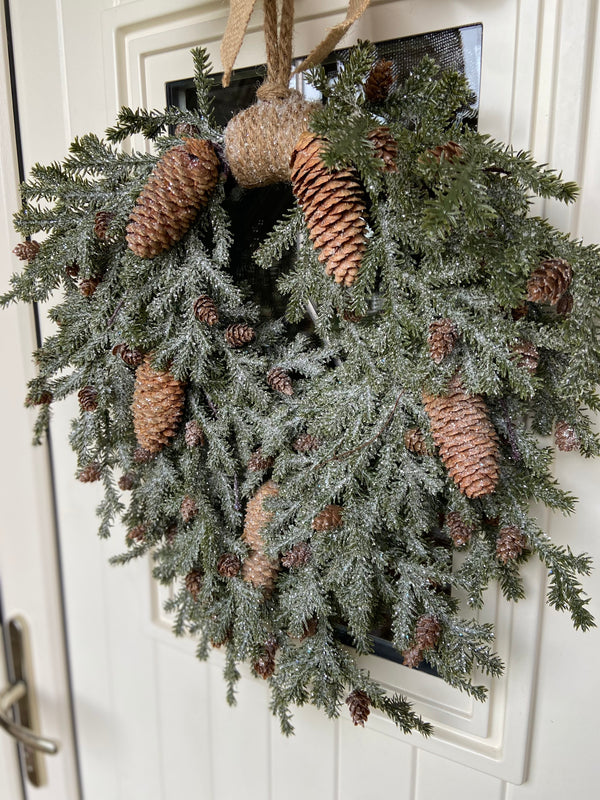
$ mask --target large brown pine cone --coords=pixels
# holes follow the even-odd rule
[[[393,63],[391,60],[379,59],[371,69],[364,85],[365,96],[368,101],[372,103],[381,103],[387,99],[390,90],[394,82]]]
[[[442,627],[438,620],[431,616],[427,615],[423,615],[418,619],[415,632],[416,645],[423,651],[435,647],[439,639],[441,633]]]
[[[499,475],[499,451],[497,434],[489,418],[485,401],[481,395],[467,395],[458,374],[450,382],[447,394],[442,396],[423,395],[425,409],[429,417],[432,437],[450,476],[467,497],[474,498],[492,493],[495,489]]]
[[[343,523],[342,508],[338,505],[330,504],[317,514],[313,520],[312,525],[313,530],[320,532],[335,529],[341,527]]]
[[[345,701],[349,708],[351,718],[355,726],[359,725],[363,727],[368,718],[370,711],[370,700],[367,694],[360,690],[353,690],[348,696]]]
[[[580,441],[573,427],[564,421],[561,421],[556,424],[555,431],[555,444],[560,451],[569,452],[580,449]]]
[[[440,364],[444,358],[452,352],[457,339],[457,330],[452,320],[446,318],[433,321],[429,327],[428,343],[430,355],[432,359],[436,364]]]
[[[564,258],[552,258],[544,261],[530,276],[527,286],[527,301],[539,303],[548,303],[555,306],[570,286],[572,278],[572,267]]]
[[[404,434],[404,444],[407,449],[415,455],[424,456],[429,454],[427,443],[423,432],[418,428],[414,427],[407,430]]]
[[[186,574],[185,579],[185,586],[187,590],[192,597],[194,601],[196,601],[200,592],[202,587],[203,575],[202,571],[198,569],[193,569]]]
[[[151,364],[151,358],[148,354],[136,371],[136,376],[132,407],[135,433],[140,447],[152,454],[159,452],[175,435],[183,414],[185,391],[184,384],[176,379],[168,370],[162,371],[154,370]]]
[[[381,159],[383,163],[382,167],[383,171],[391,173],[398,171],[396,161],[398,154],[398,144],[392,135],[388,126],[380,126],[368,132],[367,137],[374,147],[376,155]]]
[[[496,547],[496,556],[501,563],[507,564],[521,555],[525,547],[527,539],[517,526],[512,525],[501,528],[498,535]]]
[[[139,349],[131,347],[123,343],[114,346],[111,353],[116,356],[120,356],[124,363],[131,367],[136,367],[140,365],[143,359],[143,354]]]
[[[242,538],[250,548],[250,552],[242,567],[242,578],[247,581],[268,591],[273,590],[279,569],[278,560],[267,557],[264,553],[264,543],[261,532],[272,518],[274,513],[264,508],[263,504],[265,499],[277,496],[279,489],[273,481],[266,481],[257,491],[247,504],[244,528]]]
[[[303,210],[310,238],[318,252],[319,261],[324,262],[326,273],[333,276],[336,282],[349,286],[353,283],[360,267],[365,249],[366,217],[366,202],[356,171],[350,168],[329,170],[320,156],[325,140],[305,131],[298,140],[291,157],[292,188]]]
[[[466,524],[458,512],[450,512],[446,515],[445,522],[450,536],[455,547],[459,548],[465,546],[470,540],[472,533],[472,527]]]
[[[534,344],[526,339],[513,345],[511,349],[514,359],[518,365],[533,374],[536,372],[539,362],[539,352]]]
[[[17,244],[13,249],[13,254],[17,256],[20,260],[29,262],[33,261],[40,249],[40,245],[35,239]]]
[[[302,567],[310,561],[312,554],[312,548],[308,542],[300,542],[292,547],[291,549],[282,556],[281,561],[282,566],[289,569]]]
[[[252,327],[245,323],[234,323],[227,327],[224,333],[225,340],[230,347],[240,347],[252,341],[255,337],[255,333]]]
[[[205,440],[204,432],[200,424],[197,420],[191,420],[186,423],[185,430],[185,439],[186,445],[190,448],[201,446],[204,444]]]
[[[87,386],[78,391],[78,398],[80,406],[83,411],[92,412],[97,409],[97,390],[91,386]]]
[[[267,373],[267,382],[272,389],[290,397],[294,393],[291,379],[287,371],[279,367],[275,367]]]
[[[217,183],[219,162],[212,144],[206,140],[187,138],[182,145],[177,145],[169,149],[156,164],[138,198],[130,216],[126,232],[128,247],[139,257],[150,258],[170,248],[183,237],[194,220],[199,208],[206,205]]]
[[[207,295],[202,295],[196,299],[193,305],[194,313],[197,319],[211,326],[215,325],[219,319],[217,307],[213,300]]]

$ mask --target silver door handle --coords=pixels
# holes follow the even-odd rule
[[[29,729],[13,721],[10,716],[10,709],[17,703],[26,699],[27,695],[27,685],[21,680],[0,691],[0,728],[4,729],[8,734],[27,747],[34,750],[42,752],[48,755],[55,755],[59,749],[59,742],[38,735]]]

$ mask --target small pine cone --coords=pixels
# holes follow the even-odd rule
[[[87,386],[78,391],[78,398],[81,409],[87,412],[94,412],[97,408],[97,390],[91,386]]]
[[[174,136],[183,139],[189,137],[200,137],[200,130],[196,126],[191,123],[187,122],[182,122],[177,124],[176,128],[175,126]]]
[[[66,274],[73,278],[77,278],[80,272],[80,268],[77,262],[73,260],[73,262],[65,267]]]
[[[129,541],[141,543],[145,541],[146,537],[146,527],[143,525],[137,525],[128,532],[126,537]]]
[[[517,526],[512,525],[501,528],[498,535],[496,547],[496,558],[505,565],[517,558],[521,555],[525,547],[527,539]]]
[[[472,533],[472,528],[464,522],[462,518],[458,512],[449,512],[446,516],[445,521],[450,536],[455,547],[459,548],[465,546],[470,540]]]
[[[265,652],[260,656],[254,664],[253,668],[256,674],[266,680],[274,674],[276,664],[274,656],[269,652]]]
[[[118,485],[121,490],[125,491],[129,491],[135,486],[137,482],[137,476],[133,473],[126,473],[119,478]]]
[[[428,155],[432,156],[437,162],[441,162],[443,160],[451,162],[462,158],[464,152],[462,147],[456,142],[451,141],[443,145],[432,148],[427,151]]]
[[[200,424],[197,420],[191,420],[186,423],[185,430],[185,439],[186,445],[190,448],[201,446],[205,443],[205,439],[204,432]]]
[[[440,364],[444,358],[452,352],[457,339],[457,330],[452,320],[446,318],[433,321],[429,327],[428,343],[430,355],[432,359],[436,364]]]
[[[198,507],[196,501],[189,495],[185,495],[181,503],[180,508],[181,517],[185,523],[189,522],[197,515],[198,511]]]
[[[81,470],[78,475],[78,481],[85,483],[90,482],[94,482],[100,480],[101,476],[101,468],[99,464],[94,462],[90,464]]]
[[[379,59],[371,69],[364,85],[365,96],[367,100],[372,103],[380,103],[385,101],[394,82],[393,63],[391,60]]]
[[[37,395],[28,394],[25,400],[25,406],[28,407],[39,405],[50,405],[53,401],[53,394],[49,391],[43,391]]]
[[[312,556],[312,550],[310,544],[307,542],[300,542],[292,547],[291,549],[282,556],[281,561],[282,566],[289,569],[294,568],[298,568],[306,565],[310,560]]]
[[[411,452],[419,456],[425,456],[430,454],[424,434],[420,429],[415,427],[407,430],[404,435],[404,443],[406,448]]]
[[[21,260],[30,262],[34,260],[40,249],[40,244],[34,240],[30,240],[18,244],[14,247],[12,252]]]
[[[208,140],[186,138],[183,144],[172,147],[158,161],[143,188],[130,215],[126,231],[126,237],[129,248],[140,258],[151,258],[168,249],[183,238],[194,220],[200,207],[206,206],[217,183],[219,162],[212,144]]]
[[[304,629],[303,634],[300,638],[300,641],[303,641],[307,638],[311,637],[315,635],[318,629],[319,622],[317,617],[313,615],[304,625]]]
[[[347,322],[355,324],[359,322],[365,318],[348,310],[343,312],[343,319]]]
[[[110,225],[114,217],[112,213],[104,211],[98,211],[95,216],[94,228],[94,232],[97,238],[103,241],[111,241],[113,237],[109,237],[108,233]]]
[[[96,277],[89,277],[91,278],[84,279],[80,282],[79,287],[80,293],[85,297],[91,297],[95,292],[97,288],[100,283],[100,278]]]
[[[264,541],[262,537],[262,532],[272,518],[273,512],[264,508],[263,503],[265,499],[277,496],[279,489],[273,481],[267,481],[257,491],[247,504],[244,528],[242,538],[250,548],[250,552],[242,567],[242,578],[255,586],[259,586],[268,591],[273,590],[279,569],[279,564],[277,560],[267,557],[264,553]]]
[[[151,357],[147,355],[141,365],[137,367],[132,406],[134,427],[137,439],[140,446],[152,453],[158,453],[175,435],[182,416],[185,397],[185,388],[183,383],[175,378],[168,370],[159,371],[152,368]]]
[[[574,300],[573,295],[567,290],[561,297],[558,301],[556,307],[557,314],[562,316],[566,316],[570,314],[573,308]]]
[[[409,668],[414,668],[418,667],[422,660],[422,652],[417,645],[414,645],[409,648],[403,651],[402,652],[403,661],[403,665]]]
[[[384,172],[393,173],[397,171],[397,166],[396,161],[398,154],[398,144],[392,135],[388,126],[379,126],[368,133],[367,138],[373,144],[376,154],[383,162],[382,168]]]
[[[294,395],[292,382],[288,373],[283,368],[275,367],[268,372],[267,377],[267,382],[272,389],[288,396]]]
[[[370,700],[367,694],[360,690],[353,690],[348,696],[345,701],[349,708],[351,718],[355,726],[359,725],[363,727],[368,718],[370,711]]]
[[[220,558],[218,562],[217,569],[220,575],[227,578],[232,578],[237,576],[240,571],[242,563],[239,557],[232,553],[225,553]]]
[[[170,545],[174,542],[178,532],[178,527],[176,523],[170,526],[167,530],[165,534],[165,539],[168,545]]]
[[[316,436],[309,434],[303,434],[294,441],[293,446],[296,451],[300,453],[306,453],[319,448],[320,443]]]
[[[141,447],[137,447],[134,451],[133,455],[133,459],[135,463],[139,464],[143,464],[147,463],[153,459],[156,454]]]
[[[194,314],[198,320],[212,326],[216,324],[219,319],[217,307],[213,300],[207,295],[202,295],[194,301],[193,308]]]
[[[186,589],[195,601],[197,600],[202,587],[203,572],[198,569],[193,569],[186,574],[185,579],[185,585]]]
[[[355,168],[329,169],[320,156],[326,141],[305,130],[297,142],[290,161],[293,191],[303,211],[310,238],[315,249],[319,251],[318,260],[325,263],[326,275],[333,275],[335,282],[348,286],[353,284],[361,264],[366,245],[366,199]]]
[[[442,396],[423,395],[425,409],[429,417],[432,437],[434,442],[439,449],[440,456],[450,475],[463,494],[471,499],[492,493],[495,489],[499,476],[499,457],[498,436],[490,420],[485,402],[481,395],[468,395],[463,388],[460,378],[457,374],[450,383],[447,394]]]
[[[343,523],[342,514],[342,508],[338,505],[330,504],[317,514],[313,520],[312,525],[313,530],[320,532],[335,529],[341,527]]]
[[[438,620],[431,616],[427,615],[423,615],[418,619],[416,627],[415,636],[416,644],[421,651],[434,648],[437,644],[441,633],[442,627]]]
[[[525,369],[532,374],[536,372],[539,362],[539,353],[536,347],[533,343],[524,340],[515,344],[511,348],[514,359],[519,366]]]
[[[263,456],[261,447],[252,453],[247,465],[248,470],[255,472],[266,470],[272,467],[275,459],[272,457],[267,457]]]
[[[558,449],[563,452],[569,452],[579,450],[580,446],[580,441],[573,427],[564,421],[560,421],[556,424],[555,433],[555,443]]]
[[[561,258],[554,258],[543,261],[530,277],[527,284],[527,301],[541,303],[548,303],[555,306],[570,286],[572,278],[572,269],[569,263]]]
[[[112,354],[116,356],[120,356],[123,361],[127,366],[136,367],[142,363],[143,359],[143,354],[139,349],[130,347],[123,343],[113,346]]]
[[[526,302],[521,305],[515,308],[511,309],[511,314],[513,321],[517,321],[527,316],[529,312],[529,304]]]
[[[252,341],[255,337],[255,332],[252,327],[244,323],[234,323],[227,327],[224,334],[227,344],[231,347],[238,348]]]

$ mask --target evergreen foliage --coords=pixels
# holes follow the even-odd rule
[[[347,693],[358,690],[405,731],[431,732],[403,698],[386,694],[335,635],[343,623],[359,654],[372,651],[372,630],[384,620],[395,648],[401,652],[413,645],[417,620],[425,614],[441,624],[439,644],[421,654],[445,681],[483,700],[486,689],[473,682],[473,669],[498,676],[503,665],[492,649],[493,629],[462,613],[452,592],[461,589],[476,610],[490,581],[498,581],[507,599],[524,596],[518,566],[534,553],[551,575],[547,602],[570,613],[576,628],[594,625],[579,579],[591,570],[588,558],[552,544],[529,514],[534,500],[568,515],[575,501],[552,477],[553,450],[542,440],[559,420],[574,427],[583,456],[599,455],[600,445],[589,415],[599,409],[600,348],[595,317],[600,300],[600,254],[528,213],[534,195],[572,202],[577,188],[531,158],[472,130],[461,121],[472,99],[463,76],[441,72],[430,59],[377,105],[365,99],[363,86],[376,55],[367,43],[353,50],[335,80],[318,67],[309,76],[326,101],[312,118],[311,129],[327,140],[326,164],[356,167],[369,201],[367,248],[355,285],[344,289],[325,275],[297,205],[284,214],[253,255],[260,268],[280,270],[277,287],[286,300],[285,317],[270,319],[252,298],[252,288],[234,281],[229,257],[236,234],[228,215],[241,192],[225,177],[187,235],[168,252],[142,260],[127,249],[124,233],[131,209],[159,155],[182,140],[169,134],[169,126],[188,122],[218,147],[223,139],[211,116],[209,65],[203,50],[194,51],[199,111],[123,109],[105,141],[91,134],[75,140],[64,163],[33,167],[14,225],[24,237],[47,233],[36,256],[14,277],[1,303],[57,301],[50,313],[58,328],[35,354],[39,372],[29,386],[28,403],[40,405],[36,442],[49,422],[48,392],[56,402],[90,385],[97,391],[96,411],[81,410],[70,431],[80,470],[98,464],[105,496],[98,510],[102,537],[120,520],[129,531],[143,524],[144,537],[130,538],[118,564],[150,553],[158,581],[176,586],[170,603],[176,635],[197,634],[199,658],[206,658],[211,642],[225,648],[228,698],[233,703],[239,661],[257,662],[267,647],[277,647],[276,670],[269,678],[273,709],[285,733],[291,733],[290,706],[311,703],[336,717]],[[441,394],[458,371],[467,392],[483,395],[500,442],[500,477],[495,493],[469,500],[459,491],[434,449],[421,394]],[[154,364],[187,384],[183,423],[171,445],[143,464],[137,456],[131,409],[135,372],[112,349],[121,344],[152,354]],[[273,594],[217,569],[223,553],[245,559],[249,549],[242,539],[245,503],[269,476],[281,489],[266,505],[274,513],[263,534],[267,556],[278,559],[301,542],[311,544],[303,564],[280,569]],[[552,306],[525,302],[529,276],[545,258],[563,258],[572,266],[573,311],[563,316]],[[396,172],[384,172],[366,133],[386,124],[399,145]],[[438,365],[427,349],[429,326],[440,318],[453,321],[458,341]],[[526,536],[526,552],[504,565],[495,555],[499,529],[515,525]],[[471,531],[460,565],[455,567],[443,516],[458,512]],[[252,324],[257,337],[244,347],[231,348],[222,334],[233,323]],[[312,520],[331,503],[343,508],[342,526],[316,531]],[[156,145],[158,155],[122,151],[115,145],[140,132]],[[207,295],[218,307],[219,324],[205,325],[194,315],[194,301]],[[513,347],[524,340],[536,346],[540,361],[534,373],[518,362]],[[293,395],[272,391],[265,376],[276,366],[292,376]],[[408,451],[403,434],[416,427],[424,432],[430,455]],[[185,441],[185,422],[199,422],[205,442],[191,448]],[[109,234],[101,240],[94,232],[96,213],[110,213]],[[179,511],[184,497],[194,498],[198,513],[185,523]],[[303,433],[313,435],[316,447],[299,453],[292,445]],[[270,468],[248,470],[248,460],[259,447]],[[189,592],[184,577],[194,570],[203,576],[198,591]],[[461,157],[436,156],[433,150],[452,141]],[[120,475],[134,476],[127,494],[116,488]],[[86,278],[99,281],[90,297],[79,290]],[[298,333],[311,308],[311,330]]]

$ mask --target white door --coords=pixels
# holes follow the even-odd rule
[[[296,712],[296,737],[283,740],[268,711],[265,685],[245,673],[236,709],[227,708],[218,652],[205,665],[194,661],[194,642],[173,639],[147,562],[109,568],[108,558],[122,549],[123,533],[116,531],[111,542],[97,540],[93,489],[74,482],[75,461],[66,444],[71,407],[56,409],[52,428],[64,586],[82,782],[85,800],[172,800],[185,796],[214,800],[292,800],[310,795],[318,800],[373,798],[387,795],[405,800],[429,800],[439,794],[464,800],[557,800],[567,793],[591,799],[600,783],[595,714],[600,696],[594,668],[600,654],[599,635],[574,633],[567,619],[543,607],[544,577],[534,563],[527,570],[529,599],[512,609],[491,591],[485,615],[497,624],[497,648],[508,665],[506,676],[495,684],[485,707],[472,702],[430,677],[372,657],[368,665],[386,684],[404,691],[437,727],[431,740],[403,736],[388,722],[373,713],[365,730],[354,728],[346,716],[332,723],[310,708]],[[348,38],[386,39],[482,22],[483,44],[480,128],[553,164],[584,187],[580,202],[570,210],[540,207],[557,224],[591,241],[599,238],[595,221],[600,194],[600,35],[599,4],[592,0],[376,0]],[[191,76],[190,46],[204,44],[219,70],[219,45],[229,8],[225,2],[209,0],[11,0],[23,149],[26,166],[62,158],[73,135],[104,131],[121,105],[163,107],[166,82]],[[547,519],[550,535],[600,559],[597,490],[600,465],[563,454],[557,463],[558,477],[582,499],[574,520]],[[327,28],[344,18],[343,0],[296,0],[295,54],[308,52]],[[238,67],[264,62],[260,9],[254,18],[238,59]],[[600,586],[596,577],[587,583],[599,614]],[[13,459],[3,450],[3,476],[14,471]],[[22,392],[21,371],[10,384],[10,394]],[[51,797],[77,798],[68,792]]]

